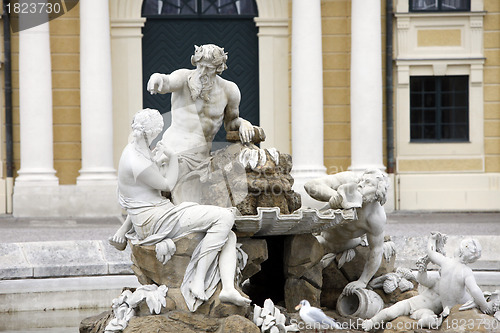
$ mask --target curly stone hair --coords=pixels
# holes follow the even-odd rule
[[[192,66],[196,66],[201,60],[205,60],[210,62],[217,67],[216,70],[217,74],[221,74],[227,67],[226,62],[228,57],[226,52],[224,52],[224,48],[222,48],[213,44],[205,44],[207,45],[197,46],[195,44],[195,52],[191,59]]]
[[[132,122],[132,129],[134,138],[142,137],[146,134],[151,135],[154,131],[160,132],[163,128],[164,125],[163,118],[157,109],[151,109],[148,108],[138,111],[135,115]]]
[[[375,196],[376,194],[376,200],[382,205],[386,204],[387,196],[387,192],[390,185],[390,182],[387,174],[379,169],[373,168],[374,169],[369,169],[365,170],[362,176],[363,177],[367,175],[370,175],[374,177],[378,182],[376,191]]]

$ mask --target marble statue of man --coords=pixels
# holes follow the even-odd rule
[[[162,141],[164,145],[172,148],[179,157],[180,172],[178,184],[172,193],[172,198],[175,204],[186,201],[200,202],[199,179],[206,177],[208,170],[208,164],[212,142],[223,123],[226,131],[239,131],[241,143],[249,143],[255,135],[254,128],[250,122],[239,117],[239,107],[241,96],[238,86],[234,83],[224,79],[219,76],[226,68],[227,54],[224,49],[212,44],[195,46],[195,52],[190,61],[197,69],[177,69],[169,75],[157,73],[152,74],[147,85],[147,90],[152,94],[158,93],[162,94],[171,93],[172,115],[172,123],[163,136]]]
[[[219,281],[222,281],[222,290],[219,296],[220,300],[242,306],[250,303],[249,299],[242,296],[234,286],[237,259],[236,248],[236,236],[231,230],[234,223],[234,213],[229,209],[186,202],[177,206],[161,195],[161,191],[171,191],[177,181],[178,169],[178,160],[174,151],[160,142],[153,152],[149,147],[153,139],[163,130],[163,118],[157,110],[145,109],[136,113],[132,124],[133,140],[124,149],[119,163],[118,176],[119,202],[128,214],[127,220],[110,240],[111,245],[122,245],[127,237],[135,245],[156,245],[157,258],[165,263],[175,250],[174,240],[194,232],[204,232],[205,236],[195,249],[185,274],[181,289],[189,309],[193,311],[213,294]],[[165,172],[160,172],[160,166]]]
[[[386,221],[386,215],[382,206],[385,202],[389,184],[387,175],[378,169],[368,169],[359,177],[356,173],[348,171],[326,176],[309,181],[304,186],[307,193],[316,200],[328,202],[330,207],[334,209],[357,209],[357,219],[324,231],[317,237],[320,243],[329,251],[333,253],[341,253],[362,243],[361,236],[366,234],[370,249],[369,256],[362,273],[357,281],[352,281],[344,288],[343,293],[350,294],[356,289],[365,288],[380,266],[384,249],[384,232]]]

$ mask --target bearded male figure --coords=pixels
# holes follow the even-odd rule
[[[362,244],[361,236],[366,235],[370,251],[362,273],[358,280],[351,282],[344,288],[343,293],[348,294],[353,293],[355,289],[365,288],[380,266],[384,249],[384,232],[386,221],[386,215],[382,206],[385,202],[389,183],[387,175],[378,169],[368,169],[359,177],[356,173],[348,171],[326,176],[307,182],[304,186],[307,193],[316,200],[328,202],[331,209],[356,209],[357,219],[341,225],[333,227],[321,233],[317,238],[327,251],[334,253],[341,253]]]
[[[171,125],[164,134],[162,140],[163,144],[172,148],[179,157],[179,181],[172,192],[172,198],[175,204],[187,201],[201,202],[200,193],[201,180],[206,178],[209,171],[209,160],[212,141],[223,123],[226,131],[239,131],[239,136],[242,143],[250,143],[254,136],[254,128],[251,123],[239,117],[240,91],[236,84],[218,76],[226,69],[227,54],[224,49],[212,44],[195,46],[195,52],[190,61],[197,69],[179,69],[168,75],[156,73],[152,74],[147,85],[147,90],[152,94],[159,94],[171,93],[172,115],[172,121]]]

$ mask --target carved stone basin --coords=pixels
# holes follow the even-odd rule
[[[251,236],[263,236],[286,235],[313,233],[321,231],[350,221],[356,219],[355,210],[335,210],[331,209],[320,212],[316,209],[300,209],[291,214],[280,214],[279,208],[275,207],[257,207],[257,215],[252,215],[236,216],[235,223],[236,232],[240,235]]]

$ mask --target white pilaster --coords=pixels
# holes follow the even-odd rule
[[[284,153],[290,153],[290,123],[289,100],[289,21],[288,0],[257,0],[259,16],[254,19],[259,30],[258,36],[259,40],[259,74],[261,79],[259,89],[260,103],[259,107],[260,111],[259,119],[261,127],[265,130],[266,140],[261,143],[261,148],[269,148],[273,147]]]
[[[113,164],[113,125],[112,102],[111,56],[109,10],[108,1],[98,0],[83,0],[79,1],[80,9],[80,76],[81,110],[82,154],[82,167],[77,181],[77,185],[92,184],[104,181],[116,181],[116,174]]]
[[[382,121],[382,53],[381,46],[382,42],[381,27],[381,0],[352,0],[351,31],[351,151],[351,163],[350,170],[361,171],[367,168],[378,168],[384,170],[383,159],[382,132],[383,130]]]
[[[113,118],[114,166],[117,168],[122,151],[128,142],[131,122],[135,113],[143,107],[143,93],[142,62],[142,29],[146,20],[141,15],[142,0],[110,0],[109,4],[111,35],[111,52],[113,92]]]
[[[293,0],[292,5],[292,107],[292,145],[293,167],[292,174],[295,180],[294,190],[302,195],[303,206],[312,206],[309,201],[313,200],[305,193],[303,186],[308,180],[326,175],[326,168],[324,167],[323,150],[323,84],[321,10],[320,0]]]
[[[19,78],[20,120],[20,147],[21,167],[15,182],[16,187],[24,185],[30,186],[47,185],[51,186],[58,185],[58,179],[55,175],[56,172],[53,167],[52,89],[49,29],[48,22],[19,32]]]

